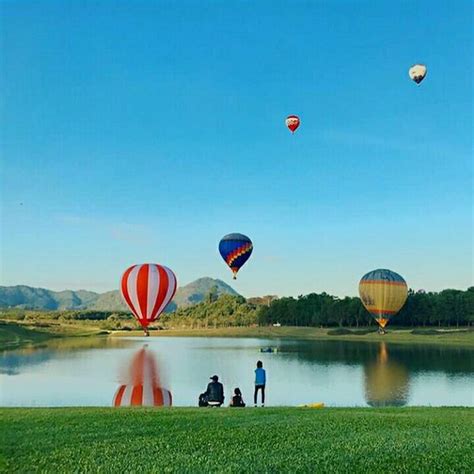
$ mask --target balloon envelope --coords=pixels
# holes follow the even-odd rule
[[[115,393],[113,400],[113,406],[172,406],[172,395],[170,391],[162,387],[159,378],[157,363],[153,353],[144,347],[134,354],[127,375]]]
[[[219,244],[219,252],[224,260],[231,269],[234,275],[234,279],[236,278],[236,274],[249,258],[253,249],[253,244],[249,237],[239,233],[227,234],[222,238]]]
[[[412,80],[417,84],[420,84],[426,76],[427,70],[426,66],[421,64],[414,64],[409,70],[409,75]]]
[[[177,283],[175,274],[168,268],[164,266],[156,264],[143,264],[130,266],[122,276],[121,285],[121,293],[126,303],[135,317],[144,329],[152,322],[158,318],[166,307],[171,301],[176,291]]]
[[[405,280],[399,275],[391,270],[383,269],[378,269],[368,273],[361,278],[359,285],[359,292],[361,300],[366,309],[372,314],[377,322],[382,328],[385,327],[391,317],[397,313],[403,306],[407,298],[408,289]]]
[[[300,120],[298,116],[294,115],[291,115],[287,117],[285,121],[286,125],[291,132],[294,133],[299,126],[300,124]]]

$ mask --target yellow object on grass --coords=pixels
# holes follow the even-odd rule
[[[318,403],[314,403],[299,405],[299,407],[312,408],[321,408],[325,407],[325,404],[322,402],[316,402]]]

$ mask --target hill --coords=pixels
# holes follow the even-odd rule
[[[0,286],[0,308],[11,308],[45,310],[71,310],[88,309],[108,311],[128,310],[127,309],[118,290],[100,293],[83,290],[76,291],[68,290],[58,292],[41,288],[36,288],[23,285],[15,286]],[[172,311],[177,308],[190,306],[203,301],[206,295],[212,290],[218,295],[224,294],[239,295],[234,289],[221,280],[203,277],[179,288],[172,302],[167,306],[167,311]]]
[[[196,280],[178,289],[178,290],[173,300],[176,303],[177,307],[184,307],[193,305],[202,302],[208,293],[215,288],[216,295],[219,296],[225,294],[236,296],[240,295],[230,286],[221,280],[204,277]]]

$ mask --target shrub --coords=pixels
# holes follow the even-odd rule
[[[411,333],[417,335],[436,335],[441,334],[441,332],[435,329],[424,329],[418,328],[413,330],[412,329]]]
[[[354,334],[353,331],[350,330],[345,328],[336,328],[338,329],[333,329],[328,331],[327,334],[330,335],[345,335]]]

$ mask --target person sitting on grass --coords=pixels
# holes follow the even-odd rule
[[[255,381],[254,402],[254,406],[257,407],[257,398],[258,392],[260,389],[261,393],[262,407],[264,406],[265,400],[265,395],[266,373],[264,368],[263,370],[263,365],[262,361],[257,361],[257,367],[255,370]]]
[[[208,401],[206,393],[204,392],[199,395],[198,404],[199,407],[208,407]]]
[[[230,406],[233,407],[244,407],[246,406],[243,400],[242,395],[242,394],[239,388],[235,388],[234,390],[234,394],[231,401]]]
[[[207,397],[208,405],[209,406],[219,407],[223,404],[224,400],[224,389],[222,383],[218,382],[218,377],[219,376],[215,375],[210,378],[213,381],[208,384],[207,389],[205,393]]]

